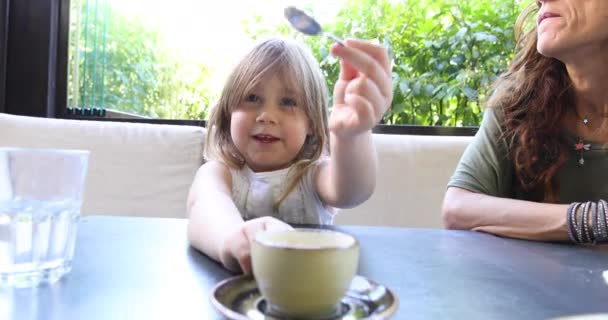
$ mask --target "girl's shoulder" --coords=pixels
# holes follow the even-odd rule
[[[330,159],[331,158],[327,155],[323,155],[317,160],[313,162],[308,166],[306,167],[306,171],[303,176],[308,177],[314,180],[315,179],[317,178],[319,174],[322,174],[323,169],[326,168],[329,163]]]
[[[209,160],[204,162],[201,166],[199,170],[207,170],[219,172],[228,172],[230,171],[230,167],[226,164],[220,161],[214,160]]]
[[[232,179],[230,167],[226,164],[222,162],[214,160],[209,160],[204,163],[198,170],[195,179],[212,179],[225,182],[231,184]]]

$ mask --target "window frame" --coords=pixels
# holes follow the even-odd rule
[[[5,80],[6,74],[6,57],[7,39],[9,15],[8,16],[9,0],[0,0],[0,112],[5,112],[5,92],[6,84]]]
[[[76,115],[68,113],[67,97],[70,0],[22,0],[10,2],[10,0],[0,0],[0,13],[5,19],[0,28],[0,112],[32,116],[69,119],[182,125],[206,126],[206,120],[177,120],[130,117],[122,118],[120,114],[115,114],[111,110],[106,113],[105,117]],[[373,133],[386,134],[435,135],[460,136],[473,136],[479,127],[462,127],[403,125],[388,125],[380,124],[373,129]]]
[[[4,82],[3,111],[12,114],[45,117],[60,117],[64,108],[56,106],[65,106],[67,79],[67,43],[69,27],[69,0],[20,0],[16,1],[2,0],[5,11],[5,46],[3,50],[5,57],[5,69],[2,75]]]

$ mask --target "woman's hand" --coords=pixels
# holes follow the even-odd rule
[[[255,239],[255,235],[259,232],[269,230],[288,230],[293,229],[291,226],[273,217],[262,217],[246,221],[230,235],[226,239],[220,248],[220,261],[226,268],[234,272],[241,271],[246,274],[250,274],[252,271],[250,247],[251,247],[251,242]]]
[[[341,69],[339,78],[334,87],[334,104],[329,123],[330,131],[341,137],[351,137],[371,130],[382,118],[384,114],[391,104],[393,96],[391,63],[386,49],[382,46],[361,40],[347,39],[344,46],[336,44],[332,47],[331,53],[340,58]]]

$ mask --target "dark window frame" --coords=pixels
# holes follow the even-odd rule
[[[9,0],[0,0],[0,112],[5,112],[5,92],[6,84],[5,80],[6,74],[6,58],[7,38],[9,17],[8,13],[9,5]]]
[[[43,117],[107,121],[206,126],[206,120],[181,120],[151,119],[134,117],[120,118],[111,115],[111,111],[107,112],[105,117],[76,115],[68,112],[67,101],[69,26],[70,0],[21,0],[10,2],[10,0],[0,0],[0,13],[4,19],[0,26],[0,111],[14,114]],[[380,124],[373,129],[373,133],[389,134],[471,136],[476,133],[478,127],[460,127],[401,125],[384,125]]]
[[[67,82],[67,51],[69,27],[69,0],[20,0],[7,2],[6,35],[5,59],[3,111],[12,114],[45,117],[61,117],[65,105]]]

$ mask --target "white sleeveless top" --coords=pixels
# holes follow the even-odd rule
[[[312,167],[302,176],[301,180],[285,199],[281,203],[276,213],[273,209],[273,205],[282,193],[286,185],[290,167],[275,171],[255,173],[248,166],[244,165],[240,170],[230,169],[232,180],[232,198],[242,216],[246,220],[264,216],[271,216],[290,224],[333,224],[334,209],[323,204],[315,190],[313,178],[318,166]]]

